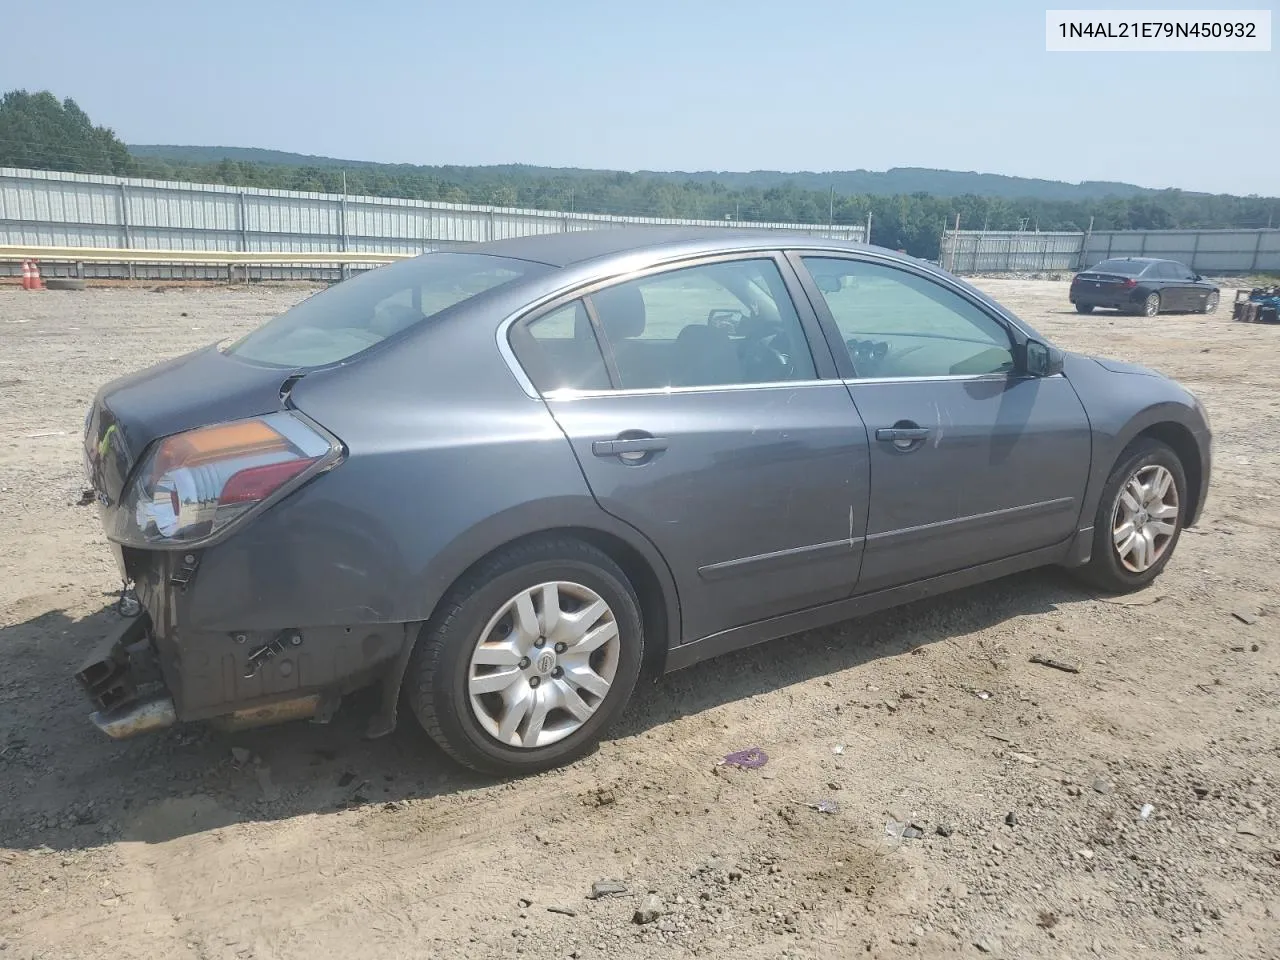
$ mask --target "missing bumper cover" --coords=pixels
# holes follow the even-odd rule
[[[131,668],[128,647],[145,637],[150,623],[150,617],[143,615],[121,623],[96,646],[77,671],[76,676],[86,694],[99,711],[112,711],[138,700],[138,688],[135,673]]]

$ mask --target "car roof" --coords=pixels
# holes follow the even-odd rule
[[[603,223],[601,229],[538,235],[478,243],[465,244],[467,252],[528,260],[556,267],[562,267],[659,248],[670,248],[672,253],[691,254],[797,246],[858,250],[874,250],[883,256],[890,251],[851,241],[822,238],[800,231],[745,229],[713,227],[628,226],[610,229]]]
[[[1138,257],[1128,256],[1109,256],[1099,262],[1126,261],[1151,264],[1156,263],[1177,263],[1181,262],[1165,258]]]

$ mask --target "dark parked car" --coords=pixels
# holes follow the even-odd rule
[[[1211,313],[1216,310],[1220,299],[1220,289],[1178,261],[1137,257],[1125,257],[1105,260],[1075,276],[1070,287],[1069,297],[1078,312],[1086,314],[1099,307],[1110,308],[1151,316],[1164,312],[1188,312]]]
[[[105,386],[87,419],[87,466],[123,578],[142,605],[79,671],[100,728],[117,737],[194,719],[246,725],[303,716],[327,721],[346,692],[371,684],[382,691],[370,735],[392,730],[401,694],[428,733],[457,760],[480,770],[514,773],[556,766],[586,752],[625,707],[643,664],[672,671],[717,654],[1032,567],[1060,564],[1115,592],[1144,587],[1167,565],[1183,528],[1198,521],[1210,478],[1210,430],[1199,401],[1179,384],[1140,366],[1064,352],[979,290],[921,261],[874,247],[771,233],[631,228],[502,241],[423,256],[369,272],[311,297],[238,341],[214,345]]]

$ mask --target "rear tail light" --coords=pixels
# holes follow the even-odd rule
[[[282,412],[251,419],[205,427],[165,438],[154,445],[132,481],[122,502],[113,539],[137,547],[187,547],[210,540],[252,511],[282,497],[310,477],[337,464],[342,450],[336,439],[292,413]]]
[[[1131,289],[1137,286],[1137,281],[1133,278],[1126,278],[1123,283],[1123,287],[1126,289]]]

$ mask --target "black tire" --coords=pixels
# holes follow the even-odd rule
[[[479,772],[505,776],[531,774],[567,764],[588,753],[625,708],[641,671],[644,638],[638,600],[624,572],[603,551],[572,537],[560,536],[531,540],[506,548],[481,563],[450,590],[421,632],[406,673],[405,690],[411,708],[428,735],[457,762]],[[590,588],[610,606],[618,627],[620,652],[613,682],[594,714],[569,736],[545,747],[522,748],[503,744],[484,729],[473,714],[466,683],[472,652],[491,616],[520,591],[550,580],[571,581]]]
[[[1084,314],[1091,314],[1095,308],[1093,305],[1081,304],[1078,303],[1074,305],[1077,313]]]
[[[1137,309],[1138,313],[1149,317],[1153,317],[1158,316],[1162,307],[1162,299],[1159,293],[1153,292],[1147,296]]]
[[[1122,593],[1136,591],[1150,584],[1163,570],[1174,553],[1189,511],[1187,480],[1183,465],[1174,451],[1164,443],[1143,437],[1128,446],[1121,454],[1104,488],[1094,520],[1094,535],[1090,562],[1076,571],[1090,585],[1107,592]],[[1122,564],[1113,539],[1113,523],[1122,489],[1137,472],[1151,465],[1162,465],[1172,474],[1178,497],[1179,511],[1175,520],[1176,528],[1157,561],[1141,573],[1135,573]]]
[[[1212,314],[1218,308],[1220,297],[1219,293],[1215,291],[1210,293],[1201,307],[1200,312],[1204,314]]]

